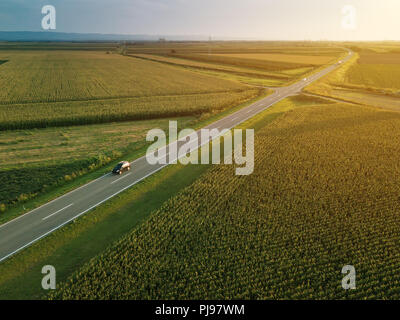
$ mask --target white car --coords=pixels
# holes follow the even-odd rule
[[[307,78],[304,78],[303,81],[307,81]]]

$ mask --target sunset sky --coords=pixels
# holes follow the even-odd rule
[[[241,39],[286,40],[318,40],[322,39],[337,40],[400,40],[400,0],[336,0],[332,1],[326,0],[45,0],[0,0],[0,31],[41,31],[41,8],[45,5],[52,4],[57,10],[57,32],[135,34],[162,35],[198,35],[211,36],[216,39],[224,37]],[[353,5],[356,9],[356,29],[343,29],[342,24],[342,8],[346,5]]]

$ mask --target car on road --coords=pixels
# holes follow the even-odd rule
[[[303,81],[307,81],[307,78],[304,78]]]
[[[112,171],[112,173],[121,175],[123,172],[128,171],[131,169],[130,163],[127,161],[122,161],[117,164],[117,165]]]

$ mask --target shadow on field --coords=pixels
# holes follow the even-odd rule
[[[0,65],[4,64],[5,63],[9,61],[7,60],[0,60]]]

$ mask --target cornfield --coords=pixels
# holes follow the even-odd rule
[[[142,225],[120,240],[101,255],[93,259],[50,295],[51,299],[303,299],[353,298],[358,299],[400,299],[400,222],[398,216],[400,209],[400,117],[398,113],[351,105],[331,104],[293,109],[256,133],[255,172],[249,176],[235,176],[233,166],[216,166],[185,190],[167,202]],[[357,290],[342,290],[342,267],[348,264],[354,265],[357,273]]]
[[[160,119],[168,117],[197,116],[206,113],[214,113],[240,104],[261,94],[262,90],[258,89],[241,90],[217,93],[185,95],[115,99],[64,102],[52,103],[18,104],[14,104],[10,107],[0,105],[0,130],[26,129],[76,125],[82,125],[100,123],[106,123],[116,121],[127,121],[151,119]]]
[[[163,95],[178,95],[229,91],[243,89],[242,85],[208,76],[201,75],[152,62],[99,52],[71,51],[23,51],[19,52],[0,52],[0,60],[10,60],[0,67],[0,100],[2,104],[35,102],[36,103],[99,99],[158,96]]]

